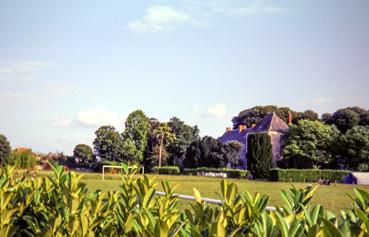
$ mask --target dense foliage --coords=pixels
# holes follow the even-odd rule
[[[153,135],[156,136],[156,137],[159,142],[159,147],[158,166],[161,167],[162,165],[162,159],[163,147],[175,141],[176,139],[176,137],[172,130],[168,125],[167,123],[160,123],[153,131]]]
[[[6,161],[10,155],[11,153],[11,149],[10,144],[7,139],[4,135],[0,134],[0,164],[4,163],[4,161]]]
[[[180,170],[179,167],[175,166],[164,166],[158,167],[160,166],[156,166],[153,168],[153,172],[159,174],[161,174],[176,175],[180,174]]]
[[[183,163],[186,168],[206,167],[219,168],[226,167],[229,165],[234,168],[239,162],[239,152],[241,148],[241,145],[236,145],[233,143],[222,143],[218,140],[208,136],[204,136],[201,140],[199,139],[190,144],[188,148],[186,153],[186,157]]]
[[[14,150],[9,157],[6,162],[9,165],[16,166],[14,167],[26,169],[33,168],[37,163],[37,155],[34,153],[33,153],[31,149],[25,148],[18,148]]]
[[[81,164],[91,164],[94,162],[94,158],[92,148],[89,146],[85,144],[78,144],[74,149],[73,154],[74,161]]]
[[[191,143],[199,138],[199,130],[196,126],[192,127],[186,124],[177,117],[172,117],[168,123],[169,126],[175,135],[176,139],[167,146],[167,150],[169,154],[168,164],[173,165],[181,166],[183,161],[185,157],[186,151],[188,147]]]
[[[259,122],[269,113],[275,112],[284,122],[288,123],[288,117],[290,112],[292,116],[292,123],[296,123],[300,120],[306,119],[311,120],[318,120],[318,114],[311,110],[307,110],[303,112],[297,112],[287,107],[279,107],[272,105],[268,105],[266,106],[257,106],[241,111],[238,116],[234,117],[232,120],[234,129],[237,129],[239,125],[245,125],[250,128],[253,124],[257,124]]]
[[[93,140],[94,149],[96,153],[97,156],[104,160],[117,161],[122,161],[123,159],[123,146],[122,141],[120,135],[113,126],[101,126],[95,133],[96,137],[94,141]]]
[[[369,126],[355,126],[347,131],[342,140],[340,149],[345,157],[344,161],[346,165],[349,169],[368,172],[369,170]]]
[[[337,128],[344,133],[348,130],[358,125],[362,125],[364,126],[369,125],[369,111],[359,107],[348,107],[346,108],[340,109],[333,113],[333,115],[329,114],[330,113],[323,114],[322,118],[325,123],[328,124],[332,124],[336,125]]]
[[[326,125],[319,121],[300,120],[297,125],[290,125],[289,130],[285,138],[285,144],[283,152],[285,167],[294,168],[312,168],[331,167],[335,162],[335,146],[338,139],[341,134],[334,126]]]
[[[258,134],[248,134],[248,141],[247,149],[248,147],[247,156],[247,166],[251,173],[254,178],[258,178],[265,179],[269,178],[269,172],[272,167],[272,149],[271,140],[270,136],[266,133],[262,133]]]
[[[145,114],[142,110],[137,110],[130,113],[125,123],[125,129],[122,135],[125,142],[125,144],[129,144],[130,150],[130,154],[133,160],[138,163],[142,162],[143,160],[149,134],[150,127],[149,120]]]
[[[329,180],[332,182],[342,182],[344,177],[350,173],[350,171],[342,170],[330,170],[308,169],[272,169],[270,173],[270,177],[272,181],[291,182],[317,182],[321,179]]]
[[[154,182],[145,176],[123,175],[121,189],[106,193],[99,191],[90,192],[76,173],[65,173],[62,167],[53,167],[54,175],[50,177],[16,177],[9,166],[0,171],[0,236],[159,236],[269,236],[293,236],[338,236],[366,236],[369,231],[369,193],[356,188],[352,210],[344,211],[338,216],[318,205],[313,207],[310,203],[317,188],[310,186],[305,189],[293,188],[281,191],[283,206],[272,211],[267,211],[268,197],[257,193],[253,195],[246,191],[241,193],[235,184],[229,183],[225,180],[221,181],[219,196],[222,204],[214,205],[209,205],[203,200],[199,191],[194,188],[195,203],[185,208],[178,206],[178,198],[174,195],[174,191],[167,182],[162,182],[162,190],[166,193],[163,197],[154,195],[158,187]]]

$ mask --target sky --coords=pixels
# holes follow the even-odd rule
[[[13,147],[29,147],[38,152],[63,152],[71,154],[75,145],[81,143],[92,145],[95,130],[102,125],[114,125],[118,131],[123,131],[125,119],[132,110],[141,109],[149,116],[166,122],[175,115],[190,125],[198,125],[202,136],[207,135],[219,137],[231,123],[231,119],[242,110],[253,106],[270,104],[289,107],[298,111],[312,109],[319,113],[332,112],[339,108],[356,105],[369,109],[369,0],[348,1],[334,0],[320,1],[255,1],[190,0],[170,1],[91,1],[70,0],[60,1],[0,0],[0,133],[7,137]]]

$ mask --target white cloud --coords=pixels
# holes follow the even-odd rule
[[[213,106],[208,108],[207,111],[208,115],[218,118],[224,118],[226,115],[226,105],[224,103],[220,103],[218,104],[217,104]]]
[[[42,61],[17,61],[15,62],[0,62],[0,78],[19,78],[17,77],[27,78],[33,73],[37,72],[45,68],[55,65],[56,64],[48,62]]]
[[[115,112],[105,108],[101,106],[98,106],[93,108],[84,110],[77,113],[74,118],[57,117],[50,120],[48,125],[61,128],[80,127],[86,127],[93,128],[104,125],[111,125],[116,127],[114,128],[120,129],[123,125],[123,119]]]
[[[192,22],[192,17],[190,14],[177,10],[170,6],[151,6],[146,9],[146,15],[144,15],[142,19],[130,22],[128,25],[129,29],[141,33],[146,33],[164,31],[169,31],[174,29],[179,25],[185,23]]]
[[[230,3],[229,1],[217,0],[205,0],[201,1],[185,0],[183,6],[183,10],[179,10],[169,6],[151,6],[146,9],[146,13],[141,19],[129,22],[127,27],[133,31],[145,34],[146,33],[169,31],[176,29],[181,24],[189,23],[195,26],[209,26],[209,17],[220,16],[230,17],[253,16],[264,14],[278,14],[288,12],[285,8],[254,1],[247,4],[241,3]]]
[[[100,106],[98,106],[93,108],[82,111],[77,113],[75,120],[77,124],[86,126],[93,127],[104,125],[112,125],[116,127],[116,128],[121,126],[123,125],[123,121],[118,114],[113,111],[104,108]]]

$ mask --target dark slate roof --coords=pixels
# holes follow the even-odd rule
[[[268,131],[281,132],[286,132],[284,131],[288,130],[288,125],[274,113],[270,113],[264,117],[254,128],[253,132],[264,132]]]
[[[270,113],[263,118],[254,128],[248,128],[244,130],[240,133],[238,129],[234,129],[230,131],[225,132],[222,136],[218,138],[219,141],[223,143],[230,141],[237,141],[244,144],[246,143],[246,137],[248,133],[255,132],[255,133],[262,132],[271,132],[269,131],[278,132],[286,132],[288,129],[288,125],[274,113]]]
[[[230,141],[237,141],[244,144],[245,142],[246,144],[246,137],[248,133],[253,129],[251,128],[247,128],[241,132],[240,133],[238,129],[234,129],[230,131],[225,132],[222,136],[218,138],[219,141],[223,143]]]

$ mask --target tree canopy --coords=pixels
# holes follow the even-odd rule
[[[77,163],[88,164],[90,164],[94,162],[94,158],[92,148],[89,146],[85,144],[78,144],[74,149],[73,153],[73,157],[76,162],[77,160]]]
[[[324,122],[328,124],[332,124],[336,125],[337,128],[344,133],[355,126],[360,125],[369,125],[369,111],[359,107],[348,107],[346,108],[340,109],[333,113],[333,115],[329,114],[330,113],[323,114],[322,118]]]
[[[4,135],[0,134],[0,164],[1,164],[9,157],[11,153],[11,149],[10,144],[7,139]]]
[[[301,120],[297,125],[291,125],[288,133],[286,136],[285,146],[283,152],[284,158],[288,160],[289,168],[310,168],[326,166],[334,162],[334,148],[335,142],[341,134],[334,126],[328,125],[318,121]]]
[[[268,105],[266,106],[257,106],[241,111],[238,116],[234,117],[232,120],[234,129],[237,129],[239,125],[245,125],[249,127],[259,122],[269,113],[275,112],[284,122],[288,123],[288,118],[290,112],[292,116],[292,122],[295,124],[300,120],[306,119],[311,120],[318,120],[318,114],[311,110],[307,110],[303,112],[298,112],[291,109],[287,107],[279,107],[272,105]]]
[[[96,153],[100,158],[104,160],[117,161],[122,161],[123,159],[123,144],[120,135],[113,126],[102,126],[95,132],[96,136],[95,140],[93,141],[94,149]]]
[[[169,159],[169,163],[172,165],[180,165],[185,157],[185,154],[188,147],[192,142],[199,138],[199,130],[196,126],[192,127],[186,124],[178,118],[176,117],[172,117],[168,123],[169,126],[175,135],[176,139],[167,146],[167,150],[169,153],[170,158]]]
[[[142,110],[137,110],[131,113],[130,113],[125,123],[125,129],[122,135],[124,140],[129,139],[130,147],[131,149],[136,149],[133,153],[137,162],[143,161],[144,154],[146,147],[149,134],[150,127],[149,120],[146,116]],[[133,148],[132,143],[135,147]]]
[[[343,157],[344,155],[346,158],[345,162],[348,168],[353,170],[369,172],[369,126],[355,126],[347,131],[341,144],[342,148],[340,149],[344,151]]]
[[[175,141],[176,137],[172,130],[168,125],[167,123],[161,123],[159,126],[154,129],[153,133],[157,138],[159,142],[159,155],[158,160],[159,160],[158,164],[160,168],[161,167],[162,155],[163,146],[173,142]]]
[[[239,164],[239,153],[242,145],[236,142],[222,143],[216,139],[208,136],[206,136],[201,139],[198,139],[191,143],[187,150],[185,159],[183,163],[185,168],[206,167],[219,168],[223,168],[229,165],[232,167],[237,167]]]

